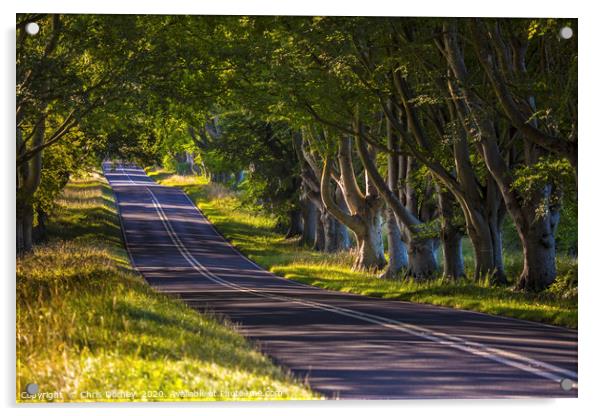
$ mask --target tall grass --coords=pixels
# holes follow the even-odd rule
[[[470,279],[462,279],[455,281],[436,279],[432,281],[396,280],[380,280],[375,273],[351,271],[353,260],[351,254],[346,252],[333,254],[323,253],[299,245],[299,240],[285,239],[283,235],[274,231],[276,224],[275,219],[244,206],[239,195],[217,184],[211,184],[203,177],[173,175],[163,170],[149,170],[149,174],[164,185],[179,186],[185,191],[224,236],[246,255],[263,267],[284,277],[327,289],[385,298],[425,303],[472,310],[493,314],[554,324],[573,328],[577,328],[577,293],[571,275],[576,280],[577,260],[566,256],[558,256],[559,284],[542,293],[534,294],[513,291],[512,287],[494,287],[485,282],[476,282]],[[510,279],[516,279],[522,268],[522,257],[519,252],[505,252],[505,266]],[[473,254],[470,245],[464,244],[468,276],[471,271]]]
[[[234,326],[220,317],[194,311],[179,301],[153,291],[139,275],[133,272],[121,243],[119,225],[110,188],[99,174],[73,181],[68,185],[59,201],[59,209],[49,227],[50,241],[17,261],[17,401],[131,401],[309,399],[317,397],[308,387],[274,364],[237,333]],[[36,383],[39,387],[38,395],[28,396],[24,394],[29,383]]]

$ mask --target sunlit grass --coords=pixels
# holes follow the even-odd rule
[[[119,225],[110,189],[102,178],[97,175],[70,182],[61,198],[57,215],[50,225],[51,241],[17,261],[17,400],[21,402],[45,401],[49,398],[25,398],[21,395],[28,383],[38,383],[40,393],[61,393],[50,400],[56,401],[205,400],[308,399],[317,398],[306,385],[275,365],[239,334],[231,323],[210,313],[198,313],[179,301],[153,291],[143,279],[130,268],[126,253],[121,245]]]
[[[468,279],[451,282],[442,278],[424,283],[411,280],[383,280],[377,278],[377,274],[351,271],[352,257],[350,253],[339,253],[333,254],[321,253],[299,245],[298,240],[286,238],[274,231],[276,223],[275,218],[245,208],[236,194],[220,185],[208,183],[206,178],[191,176],[177,176],[163,170],[148,170],[151,177],[165,185],[178,186],[185,190],[221,233],[240,250],[259,265],[284,277],[327,289],[378,297],[431,304],[478,311],[493,314],[554,324],[573,328],[577,328],[577,293],[558,293],[551,290],[538,294],[531,294],[513,291],[511,287],[495,287]],[[516,278],[522,267],[521,253],[505,253],[506,271],[511,279]],[[558,263],[559,274],[567,273],[576,266],[576,259],[560,255]],[[471,267],[471,247],[465,247],[467,266]]]

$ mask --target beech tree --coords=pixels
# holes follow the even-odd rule
[[[295,148],[301,167],[300,171],[302,182],[301,194],[302,216],[304,224],[302,241],[311,244],[315,249],[330,252],[341,250],[347,250],[352,246],[347,227],[333,216],[324,203],[321,196],[321,156],[311,149],[310,142],[315,135],[310,132],[312,128],[305,127],[295,142]],[[334,193],[334,202],[344,213],[348,213],[348,209],[340,187],[336,187]]]
[[[453,277],[463,275],[461,244],[463,228],[454,217],[454,212],[460,210],[464,214],[467,232],[475,248],[475,274],[478,279],[487,276],[500,283],[505,281],[502,260],[501,232],[500,228],[504,213],[504,207],[496,185],[492,178],[481,178],[470,156],[470,148],[465,134],[457,129],[457,117],[453,108],[448,101],[443,72],[435,66],[441,62],[441,57],[432,43],[433,27],[421,25],[421,32],[412,19],[379,19],[379,23],[365,22],[359,28],[351,27],[350,32],[358,64],[349,67],[369,93],[377,97],[388,123],[403,142],[403,149],[422,163],[443,187],[437,191],[441,221],[441,233],[445,254],[445,274]],[[415,94],[410,82],[416,82],[422,86],[420,94]],[[428,37],[430,48],[428,53],[420,36]],[[385,29],[378,31],[365,29],[370,25]],[[388,145],[387,152],[391,153],[397,151]],[[373,141],[366,134],[364,140]],[[382,51],[379,55],[371,50]]]
[[[553,200],[554,182],[533,183],[528,192],[522,192],[516,185],[517,176],[512,170],[503,156],[501,148],[504,139],[496,128],[496,122],[483,99],[469,86],[469,68],[458,38],[458,24],[453,21],[443,26],[444,46],[449,65],[454,75],[457,91],[454,95],[454,100],[459,113],[463,116],[464,126],[468,134],[477,136],[478,149],[489,171],[498,185],[510,214],[519,234],[523,248],[524,266],[517,287],[536,291],[544,289],[553,282],[556,276],[555,255],[556,246],[554,236],[559,218],[559,205]],[[524,141],[522,148],[522,164],[528,169],[540,163],[546,155],[547,151],[531,141]],[[491,51],[479,41],[474,49],[479,61],[484,62],[492,61]],[[473,35],[473,40],[477,42],[479,22],[471,20],[468,24]],[[513,71],[519,71],[525,64],[523,55],[516,57]]]

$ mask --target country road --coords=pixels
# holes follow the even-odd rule
[[[243,256],[218,234],[210,223],[181,190],[156,184],[141,168],[105,165],[105,174],[116,196],[127,248],[134,266],[156,290],[176,295],[193,308],[214,310],[240,325],[240,333],[258,343],[263,352],[302,379],[307,379],[312,388],[330,398],[355,399],[481,398],[546,397],[577,397],[577,331],[485,314],[414,303],[379,299],[325,290],[284,279],[262,269]],[[569,391],[560,388],[563,378],[575,382]]]

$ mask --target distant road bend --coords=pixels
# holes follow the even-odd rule
[[[238,324],[243,335],[258,342],[263,352],[302,379],[307,379],[312,388],[330,398],[356,399],[484,398],[545,397],[577,397],[577,332],[559,327],[435,306],[372,298],[321,289],[285,279],[262,269],[242,255],[218,234],[207,219],[180,189],[157,185],[141,168],[107,163],[102,167],[116,195],[127,248],[134,266],[156,290],[177,295],[190,306],[200,310],[209,309],[225,315]]]

